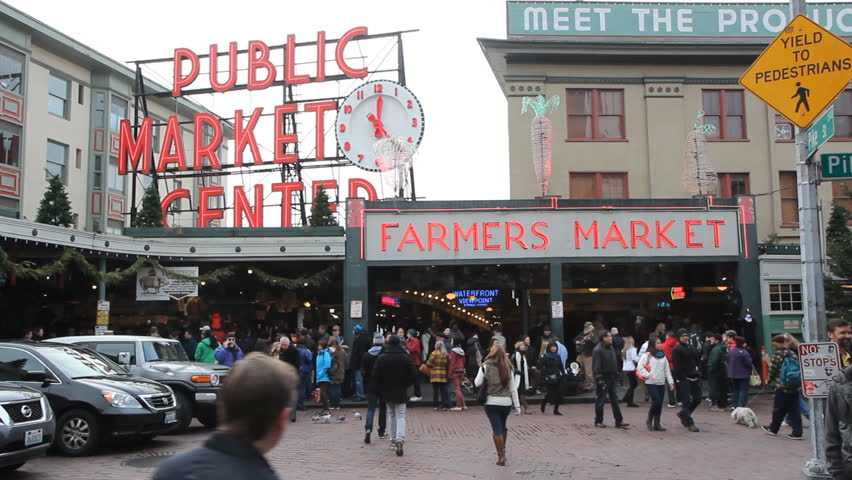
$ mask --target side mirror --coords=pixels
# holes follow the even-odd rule
[[[126,366],[130,365],[131,354],[128,352],[120,352],[117,357],[118,359],[118,363],[121,365]]]
[[[45,371],[27,371],[23,381],[30,382],[38,382],[45,383],[47,380],[47,375]]]

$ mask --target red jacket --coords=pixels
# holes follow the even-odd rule
[[[665,354],[669,363],[670,368],[674,369],[674,366],[672,358],[672,353],[674,349],[679,343],[678,338],[674,336],[670,336],[663,343],[661,347]]]
[[[456,374],[456,372],[460,372],[463,374],[465,370],[465,354],[462,352],[460,355],[455,348],[450,352],[450,356],[448,368],[448,372],[450,376]]]
[[[422,364],[421,357],[421,346],[420,341],[417,337],[413,337],[405,341],[406,347],[410,356],[416,367]]]

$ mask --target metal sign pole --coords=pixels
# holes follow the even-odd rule
[[[795,133],[796,160],[797,166],[797,186],[799,215],[802,274],[803,320],[803,332],[805,341],[810,343],[824,341],[826,323],[821,246],[821,236],[819,226],[819,197],[817,188],[818,174],[816,163],[808,155],[807,130],[796,126]],[[811,459],[804,465],[804,476],[808,479],[816,479],[829,478],[825,456],[825,426],[824,421],[826,401],[821,398],[811,398],[809,402],[811,411],[809,433],[811,452]],[[805,0],[790,0],[791,19],[798,15],[806,15]]]

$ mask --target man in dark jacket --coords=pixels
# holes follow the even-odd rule
[[[291,345],[290,337],[285,336],[280,337],[280,347],[278,355],[279,359],[293,366],[298,371],[300,367],[301,360],[300,357],[300,353],[295,345]],[[297,409],[291,409],[290,421],[295,423],[297,416]]]
[[[711,402],[710,411],[722,411],[727,404],[727,399],[722,397],[723,388],[723,384],[728,382],[727,371],[727,343],[723,342],[721,334],[713,334],[711,337],[711,346],[709,353],[707,364],[707,375],[710,392],[709,395]]]
[[[363,356],[371,346],[371,337],[361,324],[354,325],[354,335],[355,335],[350,353],[349,367],[351,372],[350,377],[354,378],[355,394],[355,400],[364,400],[366,397],[364,389],[364,377],[361,368],[361,360]]]
[[[602,428],[606,426],[603,422],[604,408],[608,395],[617,428],[626,428],[630,425],[624,422],[618,403],[618,396],[616,390],[616,380],[619,373],[619,366],[618,357],[613,346],[613,337],[610,332],[604,330],[600,335],[598,344],[594,349],[592,355],[593,372],[596,385],[595,426]]]
[[[372,430],[376,407],[379,406],[379,416],[378,423],[379,427],[378,434],[379,439],[385,438],[386,424],[386,416],[387,410],[386,403],[379,392],[373,388],[371,375],[377,358],[381,352],[384,341],[384,336],[380,333],[374,333],[372,340],[372,347],[362,355],[360,362],[360,368],[363,378],[368,406],[365,422],[365,435],[364,442],[369,444]]]
[[[829,472],[834,480],[847,480],[852,479],[852,367],[848,367],[832,378],[825,417],[826,430],[825,451]]]
[[[577,360],[585,376],[584,389],[587,391],[591,391],[594,385],[594,380],[592,356],[597,340],[592,322],[585,322],[583,331],[575,337],[574,341],[578,355]]]
[[[154,480],[186,480],[202,478],[206,480],[275,480],[279,478],[264,457],[280,440],[288,424],[291,404],[295,397],[298,377],[294,369],[289,365],[263,354],[251,353],[243,360],[235,364],[219,394],[220,406],[219,412],[224,424],[222,430],[212,434],[202,446],[161,463],[153,477]],[[268,388],[273,384],[277,388]]]
[[[197,348],[198,343],[192,334],[191,330],[184,330],[180,342],[186,353],[189,361],[194,361],[195,357],[195,352]]]
[[[700,353],[689,344],[690,335],[687,329],[680,328],[676,335],[679,342],[672,351],[673,374],[678,392],[678,398],[682,403],[682,408],[677,414],[684,426],[691,432],[698,432],[699,430],[692,417],[693,412],[701,402],[702,396],[701,382],[699,369]]]
[[[407,394],[407,388],[415,382],[417,372],[414,364],[407,352],[402,347],[402,340],[393,334],[383,348],[381,353],[377,358],[371,376],[371,384],[374,391],[378,391],[387,404],[390,425],[391,445],[396,451],[397,456],[402,456],[406,427],[405,418]]]

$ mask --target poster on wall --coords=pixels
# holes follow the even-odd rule
[[[136,301],[167,301],[171,299],[177,300],[186,297],[198,296],[198,285],[195,280],[170,277],[157,268],[151,267],[142,269],[137,272],[136,291]],[[198,266],[193,267],[169,267],[168,270],[178,275],[196,278],[198,277]]]

